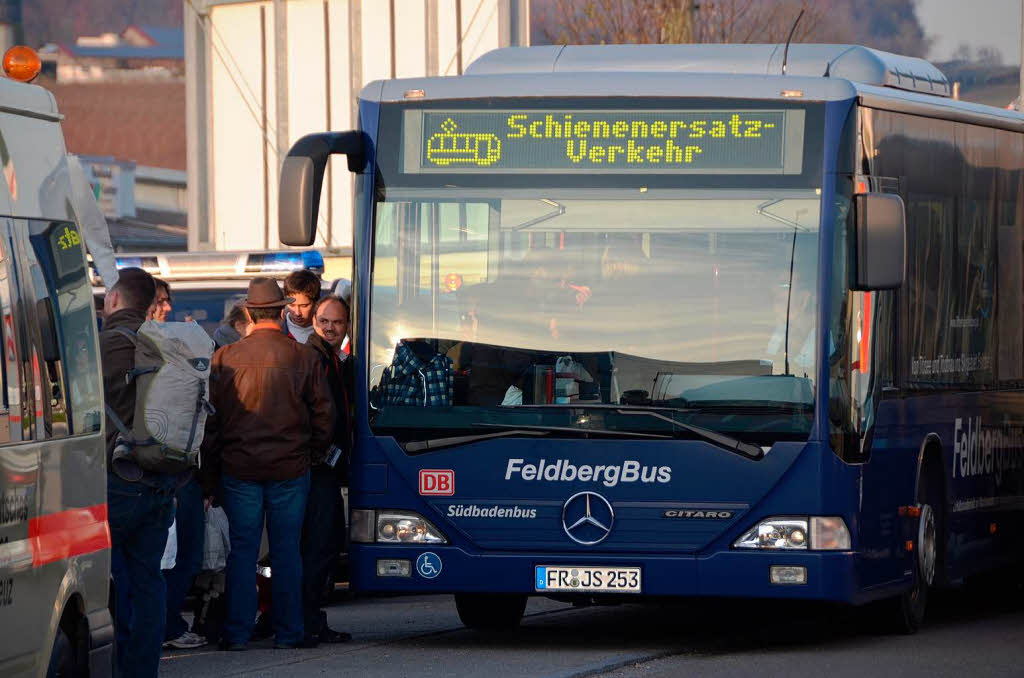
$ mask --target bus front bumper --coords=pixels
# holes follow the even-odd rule
[[[555,595],[550,591],[538,589],[536,582],[537,567],[640,567],[640,596],[710,596],[858,602],[855,565],[856,554],[852,552],[773,552],[732,550],[699,556],[677,556],[601,554],[558,555],[474,553],[449,545],[410,547],[389,545],[351,544],[351,582],[354,590],[362,592],[449,593],[517,593],[541,595]],[[772,567],[805,568],[805,583],[771,583]]]

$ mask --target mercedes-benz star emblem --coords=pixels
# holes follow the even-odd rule
[[[594,492],[585,491],[573,495],[565,502],[562,512],[562,521],[565,532],[574,541],[583,545],[594,545],[600,543],[610,534],[614,521],[614,512],[610,503],[602,496]]]

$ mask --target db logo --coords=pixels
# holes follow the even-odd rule
[[[419,495],[450,496],[454,495],[454,470],[423,469],[419,471]]]

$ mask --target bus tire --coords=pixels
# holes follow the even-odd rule
[[[455,594],[455,603],[460,619],[467,628],[478,630],[493,631],[511,630],[518,626],[524,613],[527,600],[527,596],[514,594]]]
[[[930,589],[936,580],[944,541],[941,475],[935,472],[936,464],[926,458],[920,476],[917,492],[917,502],[921,510],[914,541],[913,582],[911,588],[892,601],[894,631],[907,635],[917,633],[924,620]]]
[[[74,655],[72,643],[63,629],[58,626],[56,633],[47,671],[47,678],[69,678],[75,675]]]

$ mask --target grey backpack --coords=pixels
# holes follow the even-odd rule
[[[196,322],[159,322],[151,320],[142,324],[137,333],[125,328],[113,329],[130,339],[135,347],[135,367],[124,375],[127,383],[136,383],[136,399],[133,428],[129,430],[108,404],[107,413],[120,431],[114,450],[112,463],[118,473],[130,479],[132,467],[123,463],[128,458],[143,470],[161,473],[177,473],[199,464],[199,450],[202,442],[206,419],[214,411],[208,399],[210,372],[214,342]]]

